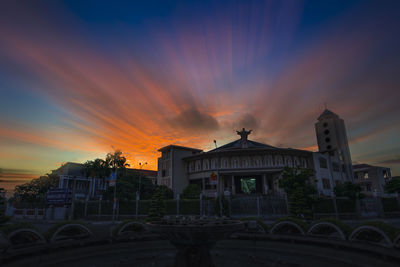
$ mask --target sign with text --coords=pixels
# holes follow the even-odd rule
[[[46,196],[46,204],[70,204],[72,201],[72,191],[67,188],[63,188],[59,189],[49,189]]]
[[[216,175],[213,171],[210,175],[210,184],[215,185],[218,183],[218,178],[217,173]]]

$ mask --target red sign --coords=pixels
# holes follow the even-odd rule
[[[218,178],[218,177],[213,171],[210,175],[210,184],[217,184]]]

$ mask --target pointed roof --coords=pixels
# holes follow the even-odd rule
[[[318,120],[320,120],[326,117],[335,117],[339,118],[339,116],[333,112],[327,109],[325,109],[318,118]]]
[[[265,144],[257,142],[250,140],[245,140],[239,139],[237,140],[229,143],[215,149],[211,150],[207,152],[217,152],[230,150],[249,149],[255,149],[259,148],[264,149],[278,149],[278,148]]]

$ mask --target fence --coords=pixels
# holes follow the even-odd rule
[[[165,201],[165,215],[182,215],[219,216],[219,206],[223,205],[223,214],[234,217],[251,217],[255,216],[265,218],[265,219],[288,216],[289,212],[288,202],[284,196],[234,196],[225,200],[221,204],[213,198],[189,199],[173,199]],[[315,220],[324,217],[334,217],[344,219],[356,219],[378,217],[395,218],[400,218],[400,198],[394,198],[371,197],[358,200],[353,200],[346,198],[323,198],[317,201],[313,207],[313,216]],[[31,203],[26,203],[13,208],[12,214],[15,218],[32,219],[65,219],[69,213],[70,207],[44,207],[44,205],[35,205]],[[113,202],[109,201],[75,201],[74,214],[75,219],[86,219],[109,220],[112,218],[113,210]],[[139,200],[136,206],[136,201],[119,201],[116,210],[116,220],[140,217],[146,216],[150,207],[151,200]]]
[[[113,202],[109,201],[76,201],[74,209],[74,218],[108,219],[112,217],[113,211]],[[141,216],[146,216],[150,207],[151,200],[139,200],[136,206],[136,201],[119,201],[116,207],[116,219],[122,219],[133,218]],[[187,199],[173,200],[165,200],[165,215],[200,215],[200,199],[195,199],[191,200]]]

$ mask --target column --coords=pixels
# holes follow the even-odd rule
[[[267,194],[268,192],[268,188],[267,177],[265,176],[268,176],[264,173],[262,176],[263,186],[263,194]]]
[[[235,194],[236,194],[235,185],[234,175],[231,176],[232,186],[232,195]]]
[[[206,190],[205,189],[205,179],[203,176],[202,181],[202,191]]]

